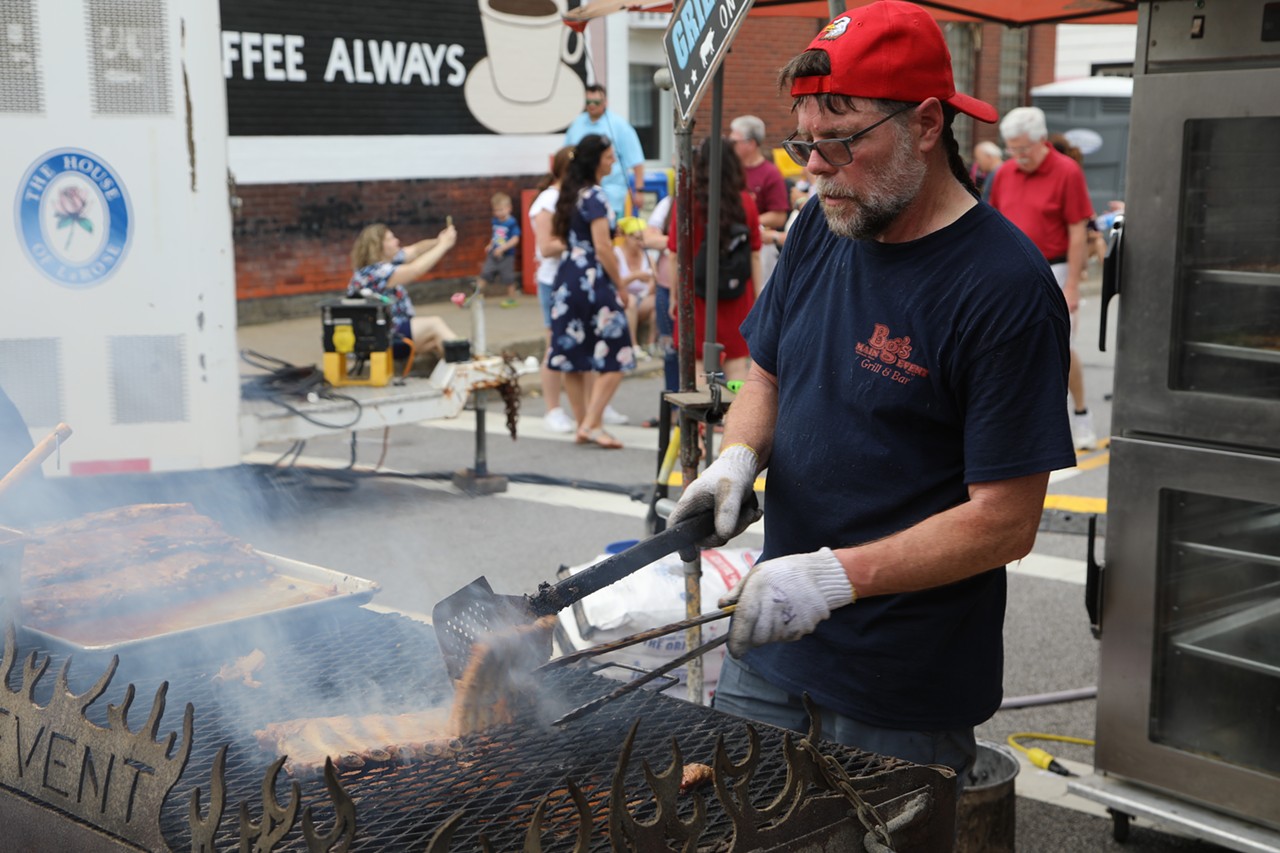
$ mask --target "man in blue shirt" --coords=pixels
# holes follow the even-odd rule
[[[585,110],[567,128],[564,140],[564,145],[577,145],[586,135],[595,134],[605,136],[613,143],[616,159],[611,171],[601,183],[617,219],[632,214],[640,208],[639,192],[643,189],[644,175],[644,153],[636,131],[628,122],[608,109],[606,91],[603,85],[591,84],[585,90]],[[628,191],[627,170],[634,173],[634,190]],[[633,211],[625,209],[629,193]]]
[[[959,111],[989,123],[998,117],[992,106],[955,91],[945,38],[927,11],[901,0],[881,0],[838,16],[780,74],[794,98],[797,129],[782,145],[812,175],[815,194],[792,226],[772,278],[742,327],[754,363],[729,412],[721,456],[685,490],[670,522],[707,507],[716,511],[715,546],[738,534],[755,516],[741,510],[759,472],[768,467],[762,559],[720,604],[737,603],[714,705],[721,710],[802,731],[808,726],[801,696],[814,700],[825,736],[872,752],[954,769],[961,785],[976,756],[974,729],[1001,705],[1006,564],[1027,555],[1035,541],[1050,471],[1075,464],[1066,409],[1069,321],[1064,299],[1043,256],[1019,230],[979,199],[959,153],[951,124]]]

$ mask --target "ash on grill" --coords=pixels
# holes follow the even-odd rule
[[[281,757],[261,749],[251,733],[274,720],[353,713],[358,697],[376,695],[389,714],[446,705],[450,690],[430,628],[400,615],[358,609],[282,636],[255,677],[267,686],[253,689],[241,681],[214,682],[218,667],[252,651],[260,638],[229,638],[220,661],[174,666],[175,672],[148,672],[123,660],[118,674],[83,711],[96,725],[135,690],[164,697],[196,708],[194,735],[182,744],[191,751],[184,771],[156,818],[171,850],[230,850],[242,839],[255,850],[419,850],[609,850],[617,838],[633,849],[729,849],[735,842],[756,849],[810,850],[841,836],[859,841],[876,820],[858,814],[851,795],[859,793],[889,825],[896,851],[950,849],[954,808],[952,780],[936,770],[799,737],[656,694],[639,691],[563,729],[544,722],[609,690],[614,683],[572,668],[540,678],[542,704],[510,724],[458,739],[453,753],[339,769],[330,762],[324,775],[294,779],[282,788]],[[49,679],[31,678],[37,663],[4,671],[0,705],[19,705],[26,689],[37,706],[57,691]],[[704,792],[678,793],[683,767],[694,761],[715,767],[715,784]],[[37,838],[52,838],[73,819],[63,810],[40,808],[38,820],[23,816]],[[79,660],[66,671],[67,690],[86,692],[103,672]],[[14,764],[0,761],[0,820],[9,816]],[[154,736],[161,722],[157,715],[135,737]],[[289,696],[324,697],[300,709]],[[77,825],[103,822],[80,816]]]

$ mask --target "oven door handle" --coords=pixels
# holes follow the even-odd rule
[[[1123,245],[1124,215],[1119,213],[1115,219],[1108,237],[1108,248],[1103,262],[1099,343],[1099,351],[1106,351],[1107,323],[1108,310],[1111,299],[1120,293],[1123,268]]]
[[[1096,541],[1096,531],[1098,516],[1094,514],[1089,517],[1088,526],[1086,562],[1085,605],[1090,622],[1091,631],[1095,639],[1100,639],[1102,632],[1101,620],[1103,600],[1103,589],[1102,576],[1106,565],[1097,561],[1095,553]]]

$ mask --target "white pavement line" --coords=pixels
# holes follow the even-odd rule
[[[1022,752],[1017,752],[1019,763],[1019,773],[1015,780],[1015,795],[1104,818],[1110,819],[1107,808],[1102,804],[1068,792],[1067,787],[1068,778],[1037,767],[1030,763]],[[1093,766],[1058,758],[1058,762],[1077,775],[1086,776],[1093,774]]]
[[[496,497],[613,514],[639,518],[644,518],[648,510],[647,504],[634,501],[627,495],[548,484],[530,484],[509,482],[508,490],[494,495]]]
[[[523,501],[638,518],[644,518],[649,510],[647,504],[633,501],[629,496],[567,486],[510,482],[506,492],[496,493],[494,497]],[[303,455],[295,460],[297,467],[310,467],[332,469],[345,469],[348,461],[335,458]],[[447,480],[396,478],[396,482],[426,490],[458,493],[457,489]],[[280,457],[278,452],[253,451],[242,456],[242,462],[246,464],[270,464]],[[764,536],[763,521],[759,520],[744,531]],[[402,473],[385,467],[383,472]]]
[[[571,508],[644,518],[649,510],[646,504],[631,500],[628,496],[548,484],[531,484],[511,483],[507,492],[499,493],[495,497],[529,501]],[[758,520],[744,531],[764,536],[763,520]]]
[[[606,431],[622,441],[625,449],[640,449],[657,451],[658,430],[633,425],[605,426]],[[571,443],[575,440],[575,433],[556,433],[546,429],[542,423],[542,416],[521,415],[517,423],[517,437],[541,439]],[[419,421],[415,425],[426,428],[434,428],[475,433],[475,415],[473,411],[464,411],[455,418]],[[501,436],[509,439],[510,434],[507,428],[505,415],[501,410],[491,409],[486,411],[485,436]]]
[[[1007,569],[1010,573],[1082,585],[1085,583],[1087,567],[1084,561],[1047,555],[1037,554],[1033,552],[1017,562],[1008,565]]]

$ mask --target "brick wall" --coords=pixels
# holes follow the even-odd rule
[[[236,190],[241,202],[233,221],[237,294],[239,301],[340,293],[351,276],[350,249],[360,229],[374,222],[385,222],[405,244],[436,235],[445,225],[445,216],[451,216],[460,236],[457,245],[432,272],[429,279],[443,281],[449,291],[478,274],[489,237],[490,196],[499,190],[508,193],[518,205],[520,190],[537,183],[531,176],[436,180],[417,180],[241,186]],[[309,311],[315,299],[307,299],[296,311]],[[279,308],[274,314],[296,313],[288,308]]]
[[[975,60],[975,91],[970,94],[993,105],[998,104],[1000,69],[1000,41],[1005,28],[998,24],[986,23],[981,25]],[[997,125],[973,121],[974,135],[973,142],[990,141],[1001,144]],[[966,159],[970,152],[964,152]]]
[[[1028,29],[1026,86],[1023,95],[1023,105],[1031,105],[1030,89],[1054,81],[1056,54],[1056,27],[1052,25],[1037,25]],[[994,105],[999,103],[1000,47],[1002,37],[1007,30],[1002,24],[981,24],[980,47],[977,53],[974,96]],[[974,142],[989,140],[1001,145],[998,125],[974,122]]]
[[[1038,25],[1030,28],[1030,36],[1028,40],[1028,86],[1025,96],[1027,105],[1031,103],[1030,88],[1053,82],[1055,78],[1056,48],[1056,27],[1051,25]]]

